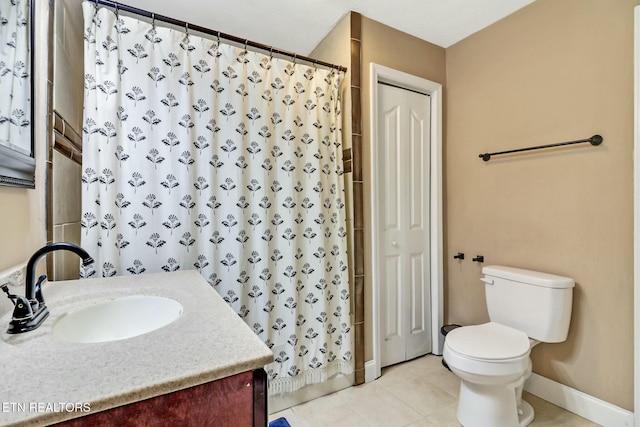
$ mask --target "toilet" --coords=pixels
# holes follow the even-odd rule
[[[457,413],[457,420],[465,427],[508,427],[525,426],[531,423],[534,417],[533,407],[521,398],[524,382],[530,376],[532,367],[530,356],[531,348],[539,343],[558,343],[566,340],[571,316],[574,280],[566,277],[505,266],[485,266],[482,270],[487,305],[490,321],[483,324],[460,327],[449,332],[446,336],[443,357],[452,372],[461,378],[461,382]]]

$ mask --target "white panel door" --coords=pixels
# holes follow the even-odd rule
[[[429,214],[430,98],[426,95],[380,83],[378,87],[378,156],[381,160],[382,170],[373,172],[381,176],[378,199],[382,202],[379,207],[381,248],[379,261],[381,268],[381,332],[382,336],[381,359],[383,367],[417,357],[431,351],[430,278],[429,228],[430,222]]]

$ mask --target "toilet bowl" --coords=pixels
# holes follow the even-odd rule
[[[531,373],[531,362],[530,357],[531,341],[524,332],[492,322],[460,328],[447,335],[444,347],[444,358],[451,370],[461,378],[461,385],[457,416],[462,426],[489,427],[527,426],[533,419],[533,411],[529,405],[521,400],[522,386]]]
[[[449,332],[445,338],[443,358],[453,373],[460,377],[461,382],[457,413],[458,421],[465,427],[517,427],[529,425],[534,419],[533,407],[521,399],[524,381],[531,375],[532,367],[530,356],[531,349],[540,342],[551,343],[565,341],[568,333],[574,283],[570,278],[516,268],[499,266],[487,266],[483,268],[484,277],[480,280],[485,283],[485,294],[490,321],[483,324],[459,327]]]

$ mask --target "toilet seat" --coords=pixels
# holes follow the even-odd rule
[[[520,357],[530,351],[530,344],[528,336],[524,332],[493,322],[483,324],[468,326],[455,329],[447,335],[446,341],[449,345],[450,349],[460,354],[473,359],[492,361],[506,360]]]
[[[483,324],[463,327],[453,330],[447,334],[444,347],[444,358],[449,366],[454,370],[462,371],[471,374],[486,376],[505,376],[522,375],[529,367],[530,342],[528,337],[524,332],[493,322]]]

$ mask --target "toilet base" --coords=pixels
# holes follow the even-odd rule
[[[534,411],[530,404],[520,399],[518,395],[518,383],[494,385],[480,385],[463,380],[461,384],[457,415],[458,421],[465,427],[525,427],[534,420]]]
[[[521,403],[518,409],[519,426],[524,427],[530,424],[533,420],[535,415],[532,406],[527,402],[521,399]]]

